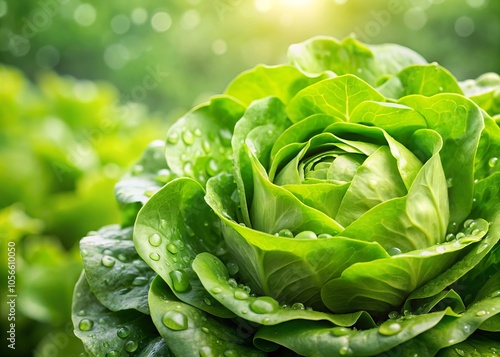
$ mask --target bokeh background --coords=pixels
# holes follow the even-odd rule
[[[340,39],[351,34],[366,43],[394,42],[413,48],[429,61],[435,61],[448,68],[460,80],[475,78],[485,72],[500,72],[500,0],[171,0],[129,1],[107,0],[0,0],[0,265],[0,313],[2,337],[0,352],[1,356],[77,356],[84,350],[73,335],[70,316],[72,290],[81,268],[77,241],[88,232],[120,220],[120,211],[113,198],[113,187],[152,139],[162,139],[170,123],[192,107],[221,92],[235,74],[261,63],[274,64],[286,62],[287,46],[317,35],[329,35]],[[7,322],[6,287],[6,245],[13,240],[17,248],[17,351],[7,350],[5,335]]]

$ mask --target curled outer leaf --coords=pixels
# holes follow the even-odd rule
[[[149,265],[171,288],[178,298],[196,307],[220,317],[231,317],[233,314],[223,307],[206,292],[196,275],[191,268],[191,263],[197,254],[204,251],[216,252],[221,243],[218,219],[204,201],[205,192],[199,183],[189,178],[180,178],[170,182],[157,192],[139,212],[134,230],[134,242],[138,253]]]
[[[251,346],[242,330],[234,328],[220,322],[212,316],[194,307],[179,301],[161,278],[157,277],[152,283],[149,295],[149,301],[151,308],[151,316],[157,329],[175,355],[186,357],[237,355],[253,357],[261,357],[265,354]]]

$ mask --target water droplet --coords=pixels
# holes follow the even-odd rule
[[[211,292],[215,294],[220,294],[223,290],[219,287],[215,287],[211,289]]]
[[[457,232],[456,239],[461,239],[465,237],[465,234],[463,232],[459,232],[458,234]]]
[[[294,236],[292,232],[288,229],[283,229],[278,232],[278,236],[290,238],[293,238]]]
[[[120,352],[116,351],[117,350],[113,350],[106,353],[105,357],[120,357]]]
[[[463,228],[469,228],[474,221],[473,219],[469,219],[465,221],[463,226],[465,227]]]
[[[237,289],[234,293],[234,298],[238,300],[245,300],[249,298],[249,294],[247,292]]]
[[[231,146],[232,133],[227,129],[222,129],[219,131],[219,135],[221,142],[222,145],[227,147]]]
[[[333,236],[327,233],[321,233],[323,234],[319,234],[318,237],[319,238],[323,238],[321,239],[328,238],[332,238]]]
[[[465,324],[463,327],[464,332],[468,334],[471,333],[471,326],[469,324]]]
[[[177,143],[179,138],[179,136],[177,132],[173,132],[169,134],[167,138],[167,142],[172,145]]]
[[[185,271],[181,270],[174,270],[169,273],[169,275],[172,281],[173,287],[173,289],[177,292],[181,293],[187,291],[190,287],[189,277],[188,276]]]
[[[228,262],[226,266],[227,270],[230,275],[234,275],[238,273],[239,269],[239,267],[236,263],[232,262]]]
[[[162,319],[162,323],[168,328],[172,330],[177,331],[186,330],[188,327],[188,318],[182,313],[177,311],[171,310],[165,313]]]
[[[402,327],[398,322],[394,322],[388,321],[379,326],[378,332],[383,335],[390,336],[398,333],[401,331]]]
[[[148,283],[148,279],[146,277],[138,276],[139,277],[135,277],[132,283],[133,286],[142,286],[147,284]]]
[[[198,128],[196,128],[194,132],[194,135],[198,137],[200,137],[202,134],[201,130]]]
[[[350,353],[351,352],[348,346],[344,346],[339,349],[339,354],[342,355],[346,355]]]
[[[136,351],[138,347],[138,343],[137,341],[129,340],[131,341],[127,341],[127,343],[125,345],[125,349],[126,351],[131,353]]]
[[[254,301],[250,303],[250,309],[254,312],[258,314],[265,314],[274,312],[279,306],[278,302],[274,299],[270,297],[259,297],[254,300]]]
[[[159,261],[160,257],[160,255],[158,253],[154,252],[150,254],[149,257],[151,259],[154,261]]]
[[[230,277],[227,281],[228,285],[229,285],[233,288],[236,288],[238,285],[235,279],[231,278]]]
[[[482,316],[486,315],[486,311],[482,310],[481,310],[477,312],[476,315],[477,316]]]
[[[212,357],[214,356],[213,352],[211,348],[207,346],[203,347],[202,347],[199,352],[200,353],[200,357]]]
[[[115,261],[112,257],[108,255],[104,255],[101,260],[101,263],[103,266],[111,268],[112,267],[115,265]]]
[[[331,333],[331,334],[338,337],[347,335],[351,333],[351,331],[349,328],[341,327],[335,327],[330,329]]]
[[[294,310],[305,310],[305,306],[301,303],[295,303],[290,307]]]
[[[178,250],[177,246],[172,243],[170,243],[167,245],[167,249],[171,254],[175,254],[179,251]]]
[[[191,162],[189,161],[185,163],[183,169],[184,173],[188,176],[193,176],[193,166]]]
[[[172,174],[170,170],[166,169],[162,169],[158,171],[156,176],[155,179],[159,182],[164,184],[169,182],[172,178]]]
[[[294,237],[297,239],[316,239],[317,237],[316,233],[312,231],[303,231],[299,233]]]
[[[124,262],[127,260],[126,256],[123,254],[118,254],[117,258],[121,261]]]
[[[82,319],[81,321],[80,319],[79,326],[78,324],[80,330],[83,331],[87,331],[91,330],[94,324],[93,320],[87,319]]]
[[[223,355],[225,357],[237,357],[239,356],[237,352],[238,351],[232,350],[226,350]]]
[[[391,256],[393,256],[397,255],[402,254],[402,253],[401,249],[400,249],[396,247],[392,247],[392,248],[387,249],[387,253]]]
[[[210,147],[210,142],[207,140],[203,140],[202,143],[202,147],[206,154],[209,154],[210,153],[211,145]]]
[[[184,143],[184,144],[189,146],[193,144],[194,142],[194,138],[193,133],[189,130],[187,129],[183,131],[182,136],[182,140]]]
[[[157,247],[161,245],[162,239],[159,234],[155,233],[149,237],[149,242],[151,246]]]
[[[210,306],[212,305],[212,301],[208,298],[204,298],[203,300],[205,304]]]
[[[400,314],[396,311],[391,311],[388,315],[389,319],[396,319],[400,317]]]
[[[499,297],[500,295],[500,290],[498,290],[494,292],[489,296],[492,298]]]
[[[231,216],[227,211],[223,210],[222,212],[222,216],[227,219],[232,221],[233,220]]]
[[[456,353],[460,356],[465,356],[465,352],[462,350],[458,348],[455,348]]]
[[[455,235],[452,233],[448,233],[450,234],[447,234],[445,238],[446,242],[450,242],[456,239]]]
[[[209,176],[214,176],[218,174],[220,170],[220,168],[219,164],[216,160],[212,159],[211,159],[207,162],[206,167],[206,171]]]
[[[454,184],[453,179],[451,176],[450,179],[449,177],[446,181],[448,189],[449,188],[453,187]]]
[[[483,252],[488,246],[488,243],[484,242],[486,243],[483,243],[479,246],[477,250],[477,254],[479,254]]]
[[[83,310],[80,310],[77,314],[77,316],[83,316],[87,313],[84,312],[86,311],[82,309]]]
[[[117,336],[123,339],[127,338],[130,334],[130,329],[126,327],[120,327],[117,332]]]
[[[489,159],[488,164],[491,168],[495,167],[496,166],[498,162],[498,158],[497,157],[493,157]]]
[[[108,342],[104,342],[103,345],[104,348],[109,348],[109,343]]]
[[[377,188],[378,182],[375,180],[370,180],[368,183],[368,187],[373,190],[376,190]]]

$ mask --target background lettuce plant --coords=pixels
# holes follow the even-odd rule
[[[498,241],[500,237],[500,179],[499,76],[492,73],[461,83],[437,63],[428,64],[418,53],[396,45],[365,45],[352,39],[315,38],[289,48],[289,64],[257,67],[235,78],[224,93],[187,113],[170,127],[165,142],[154,141],[131,171],[115,188],[116,197],[127,212],[123,226],[108,226],[82,239],[81,248],[84,270],[75,289],[73,305],[74,330],[91,356],[279,356],[464,355],[475,353],[494,355],[500,347],[500,257]]]

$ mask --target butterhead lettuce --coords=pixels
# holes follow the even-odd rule
[[[240,75],[230,83],[225,93],[190,111],[169,128],[165,142],[153,142],[131,172],[117,185],[116,195],[128,218],[122,226],[108,226],[82,239],[81,248],[84,271],[75,289],[73,315],[76,335],[81,338],[89,355],[100,356],[375,356],[434,356],[495,355],[500,346],[500,179],[499,76],[493,73],[459,83],[449,71],[435,63],[428,64],[419,54],[398,45],[365,45],[351,38],[340,41],[320,36],[289,48],[290,63],[277,66],[259,66]]]

